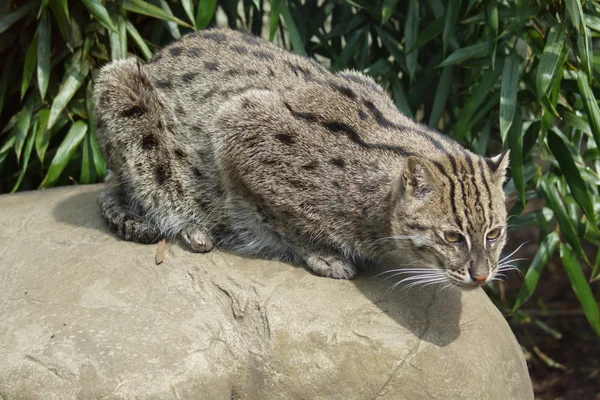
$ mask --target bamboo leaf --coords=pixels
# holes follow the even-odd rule
[[[292,17],[286,0],[281,1],[281,14],[286,25],[288,33],[292,46],[293,50],[297,53],[302,55],[306,55],[304,44],[299,32],[296,24]]]
[[[35,139],[36,124],[34,124],[31,134],[28,136],[26,145],[25,146],[25,150],[23,154],[23,159],[18,177],[11,191],[12,194],[17,191],[21,184],[23,178],[27,169],[29,163],[30,157]]]
[[[38,40],[37,47],[37,75],[38,87],[42,101],[43,103],[48,86],[50,73],[51,50],[50,46],[51,38],[51,28],[48,13],[45,11],[42,16],[38,26],[38,32],[37,36]]]
[[[21,99],[23,99],[29,87],[31,78],[36,65],[37,59],[37,33],[33,39],[28,48],[23,69],[23,75],[21,87]]]
[[[406,20],[404,33],[406,45],[405,43],[406,48],[413,48],[414,45],[418,37],[419,13],[419,0],[409,0],[408,10]],[[407,54],[405,59],[406,65],[411,81],[414,81],[417,64],[418,50],[415,48],[411,53]]]
[[[271,9],[269,15],[269,41],[273,41],[276,32],[280,22],[280,16],[282,5],[283,0],[272,0],[270,6],[271,4]]]
[[[443,54],[445,55],[449,41],[454,32],[455,27],[457,23],[458,15],[461,5],[461,0],[449,0],[444,19],[444,25],[442,38],[443,42]]]
[[[398,2],[398,0],[383,0],[383,3],[381,11],[381,25],[383,25],[390,19],[393,14],[393,12]]]
[[[44,108],[38,112],[37,122],[37,128],[35,132],[35,136],[36,138],[35,142],[36,152],[42,164],[43,164],[45,156],[46,151],[48,147],[50,139],[50,131],[46,128],[50,112],[49,108]]]
[[[38,6],[39,2],[33,0],[26,3],[19,8],[12,12],[7,14],[0,19],[0,34],[1,34],[10,28],[14,24],[27,15],[32,11]]]
[[[200,2],[197,11],[195,22],[196,28],[200,30],[206,28],[209,24],[213,17],[215,13],[217,2],[216,0],[200,0]]]
[[[51,129],[56,122],[59,116],[83,82],[89,71],[89,65],[87,60],[81,58],[81,50],[73,56],[71,65],[68,69],[65,77],[57,95],[54,100],[51,106],[47,129]]]
[[[132,23],[128,19],[125,22],[125,27],[130,36],[133,40],[136,45],[140,50],[147,61],[152,57],[152,53],[144,40],[138,31]]]
[[[181,2],[185,12],[190,22],[194,25],[194,29],[196,29],[196,24],[194,16],[194,6],[192,2],[192,0],[182,0]]]
[[[471,59],[485,56],[487,52],[488,48],[488,43],[481,43],[461,48],[456,51],[446,58],[438,67],[446,67],[444,66],[459,64]]]
[[[436,130],[439,122],[445,108],[451,84],[452,84],[453,67],[449,66],[443,68],[440,78],[435,94],[434,101],[432,108],[428,125]]]
[[[145,1],[141,0],[123,0],[122,4],[123,8],[134,13],[149,16],[158,19],[174,22],[178,24],[189,28],[193,28],[193,26],[171,15],[162,9],[154,5],[150,4]],[[200,2],[212,1],[216,1],[214,0],[203,0]],[[202,8],[202,4],[200,4],[199,9]],[[195,20],[198,21],[198,18]]]
[[[33,110],[33,101],[30,95],[29,98],[25,105],[21,110],[17,118],[16,124],[14,129],[15,135],[15,139],[14,148],[17,159],[17,162],[20,162],[21,153],[30,127]]]
[[[503,72],[501,88],[500,111],[500,129],[502,141],[505,141],[511,126],[517,106],[517,99],[518,85],[520,78],[520,66],[521,58],[517,55],[513,53],[505,58]]]
[[[89,130],[83,138],[82,149],[82,166],[81,164],[79,183],[86,184],[95,181],[95,170],[93,167],[93,160],[91,150],[91,146],[90,135]]]
[[[557,72],[561,68],[566,56],[565,46],[566,42],[566,37],[563,26],[557,23],[550,29],[544,49],[540,59],[536,76],[536,91],[537,99],[540,100],[548,92],[557,76]]]
[[[562,139],[551,129],[547,134],[548,145],[559,165],[574,198],[582,209],[593,226],[597,226],[593,205],[590,194],[586,185],[583,180],[570,152]]]
[[[541,273],[547,264],[550,258],[554,253],[560,241],[559,236],[557,232],[550,232],[540,243],[538,249],[524,278],[511,311],[513,313],[523,304],[528,300],[535,290],[537,286]]]
[[[592,130],[593,136],[597,147],[600,148],[600,109],[591,88],[586,74],[582,73],[578,73],[577,79],[577,83],[580,95],[581,95],[588,119],[589,124]]]
[[[117,31],[109,31],[109,38],[111,49],[111,60],[115,60],[122,59],[127,57],[127,44],[126,27],[124,19],[122,15],[118,14],[116,18]]]
[[[408,103],[407,97],[397,76],[397,74],[392,75],[392,88],[393,98],[397,108],[405,115],[409,117],[409,118],[413,118],[413,113]]]
[[[171,21],[162,21],[162,22],[167,28],[173,38],[177,40],[181,38],[181,34],[179,28],[179,27],[175,22]],[[160,7],[169,15],[173,16],[173,12],[172,12],[170,7],[166,0],[156,0],[160,3]]]
[[[82,0],[83,3],[92,16],[106,28],[115,33],[118,33],[117,28],[111,18],[107,10],[104,6],[100,0]]]
[[[572,251],[567,244],[561,244],[560,249],[560,255],[563,265],[575,294],[578,299],[589,322],[596,334],[600,336],[600,314],[598,309],[598,305],[588,282],[583,273],[582,267],[577,259],[576,255]]]
[[[92,82],[89,80],[86,90],[86,103],[89,119],[89,130],[91,150],[97,178],[102,178],[106,175],[107,169],[106,163],[99,145],[95,129],[95,120],[93,110],[93,97]]]
[[[549,208],[551,208],[554,213],[561,231],[564,235],[571,246],[575,249],[577,253],[589,263],[586,257],[572,222],[568,216],[562,201],[556,187],[549,183],[545,177],[540,178],[540,187],[548,203]]]
[[[52,186],[60,176],[76,149],[80,144],[84,137],[87,130],[87,124],[83,121],[79,120],[73,124],[65,137],[59,146],[52,160],[51,164],[45,177],[40,186],[42,188]]]
[[[522,119],[519,111],[514,113],[511,128],[508,134],[508,146],[510,150],[510,158],[511,174],[522,204],[526,204],[524,175],[523,160],[523,146]]]

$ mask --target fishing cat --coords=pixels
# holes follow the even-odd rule
[[[95,128],[115,181],[101,193],[99,201],[102,216],[111,228],[126,240],[149,243],[165,238],[181,237],[194,252],[209,252],[216,244],[237,251],[274,258],[301,261],[316,274],[336,278],[353,278],[361,261],[387,259],[417,262],[422,282],[445,281],[470,288],[491,280],[498,271],[499,256],[506,239],[506,213],[502,188],[509,156],[505,152],[491,159],[475,155],[444,135],[412,121],[397,110],[387,93],[369,77],[350,70],[333,74],[313,60],[283,50],[258,37],[224,28],[191,33],[159,51],[146,65],[133,58],[115,61],[101,69],[94,90]]]

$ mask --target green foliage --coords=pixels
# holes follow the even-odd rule
[[[264,20],[268,20],[264,35],[286,47],[315,58],[335,70],[353,68],[370,74],[387,89],[402,112],[448,134],[479,154],[494,155],[505,149],[511,149],[511,174],[506,190],[512,200],[510,213],[513,230],[530,223],[540,225],[540,245],[512,309],[514,313],[535,290],[544,266],[553,254],[558,253],[574,290],[593,329],[600,333],[598,306],[589,283],[600,279],[600,232],[598,227],[600,168],[600,50],[596,50],[600,33],[600,4],[583,0],[433,0],[400,2],[396,0],[342,0],[318,2],[314,0],[198,0],[167,1],[163,0],[66,0],[10,1],[0,11],[0,56],[3,60],[0,81],[0,192],[100,181],[107,169],[96,141],[91,112],[91,86],[98,68],[108,61],[134,55],[147,60],[157,48],[192,30],[214,26],[215,22],[261,34]],[[529,212],[526,203],[543,198],[543,208]]]

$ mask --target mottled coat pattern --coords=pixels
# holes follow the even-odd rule
[[[100,198],[101,213],[108,223],[122,238],[148,243],[164,238],[182,237],[193,251],[208,252],[216,245],[251,254],[303,262],[317,274],[339,278],[353,277],[360,262],[387,258],[416,262],[445,271],[450,279],[465,285],[492,279],[505,238],[506,216],[502,186],[507,160],[506,153],[488,160],[469,152],[448,137],[416,123],[399,113],[387,93],[371,79],[352,70],[333,74],[314,61],[283,50],[262,39],[243,33],[223,29],[191,33],[161,50],[146,65],[133,58],[112,62],[101,70],[94,90],[96,131],[114,178]]]

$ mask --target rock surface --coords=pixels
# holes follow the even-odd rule
[[[521,350],[504,319],[482,290],[464,291],[431,287],[390,292],[391,283],[366,271],[353,281],[341,281],[313,276],[303,268],[270,261],[251,259],[216,251],[203,255],[190,253],[177,244],[168,244],[163,265],[154,265],[155,247],[122,241],[110,233],[99,216],[96,201],[101,185],[75,187],[0,196],[0,399],[7,399],[301,399],[533,399],[531,383]]]

